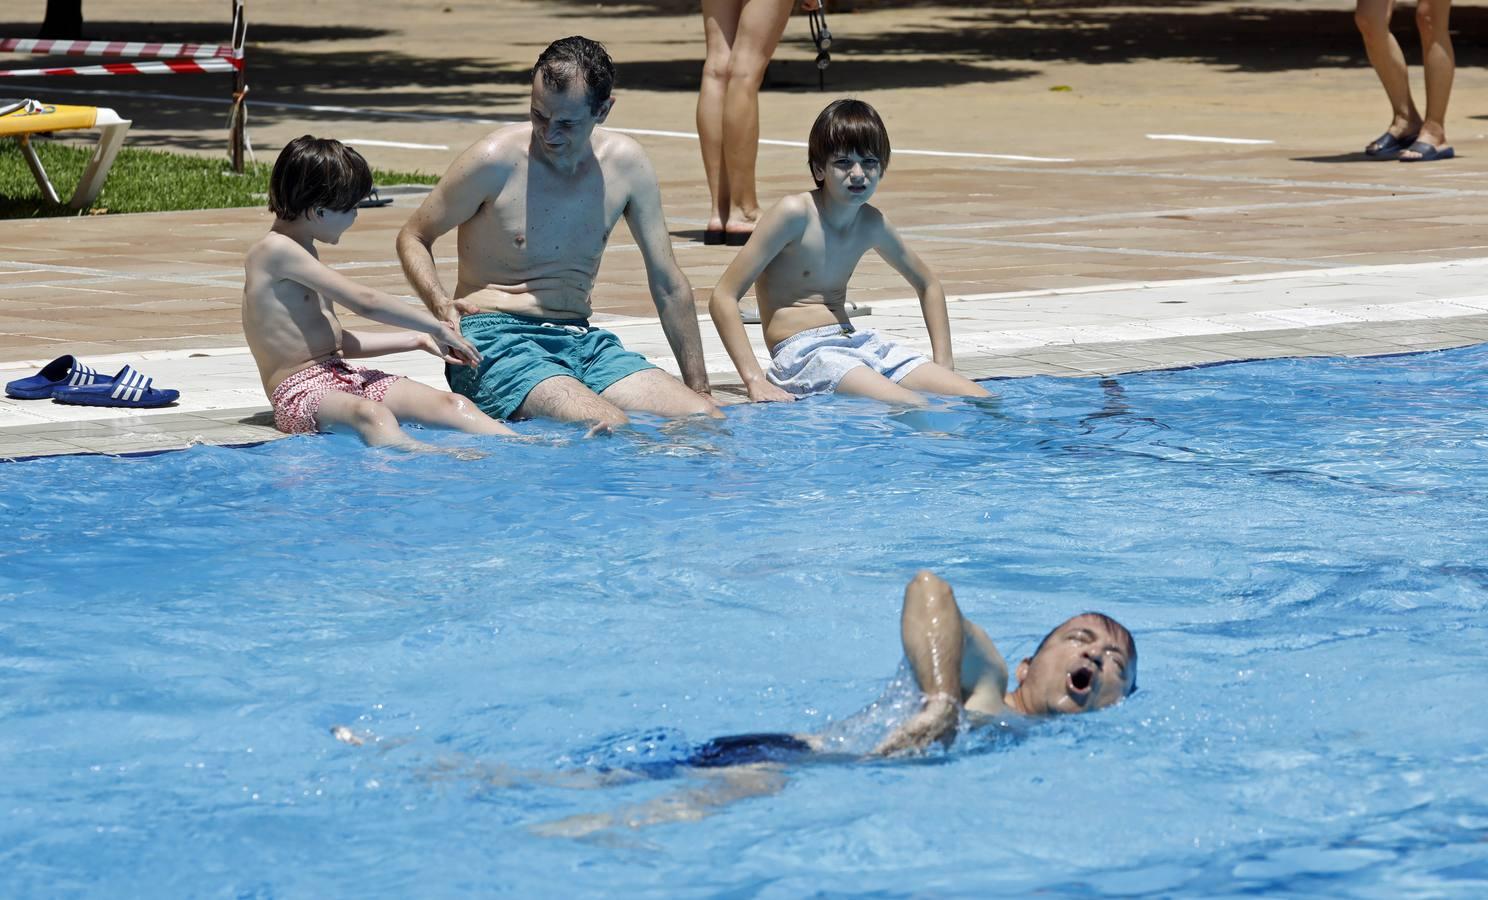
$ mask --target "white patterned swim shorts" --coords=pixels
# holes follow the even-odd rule
[[[772,364],[766,376],[771,383],[799,397],[832,392],[848,371],[857,366],[865,366],[897,383],[918,367],[929,362],[928,358],[871,330],[855,330],[849,325],[831,325],[801,331],[771,349]]]

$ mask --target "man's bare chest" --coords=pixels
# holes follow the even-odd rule
[[[622,198],[610,196],[603,178],[587,177],[567,182],[548,177],[535,176],[512,178],[496,198],[488,202],[472,223],[478,232],[478,241],[485,251],[510,262],[532,264],[599,258],[622,212]]]

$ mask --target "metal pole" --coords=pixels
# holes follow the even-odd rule
[[[246,28],[243,0],[230,0],[233,9],[232,42],[234,57],[238,64],[233,73],[233,83],[232,108],[230,114],[230,155],[233,172],[241,174],[244,170],[246,105],[245,100],[247,92],[244,51]]]

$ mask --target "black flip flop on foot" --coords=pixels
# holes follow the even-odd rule
[[[1456,155],[1451,146],[1436,147],[1424,141],[1416,141],[1407,148],[1411,152],[1418,153],[1419,157],[1411,158],[1400,156],[1399,161],[1405,163],[1440,161],[1451,159]]]
[[[1387,131],[1367,146],[1364,151],[1366,155],[1374,157],[1393,157],[1409,147],[1416,142],[1417,135],[1413,134],[1396,137]]]

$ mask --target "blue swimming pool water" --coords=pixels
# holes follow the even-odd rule
[[[1001,415],[958,403],[902,417],[842,399],[736,410],[720,428],[685,427],[585,442],[556,427],[536,445],[497,445],[478,462],[368,452],[348,439],[299,438],[248,449],[204,448],[138,459],[66,458],[0,466],[0,894],[242,897],[519,895],[796,896],[812,893],[1287,894],[1481,896],[1488,884],[1488,720],[1481,697],[1487,668],[1488,352],[1483,347],[1396,359],[1275,361],[1102,379],[1000,381]],[[703,784],[685,777],[582,790],[521,776],[672,754],[716,734],[828,728],[878,696],[898,664],[897,611],[902,584],[919,567],[935,568],[1014,661],[1064,616],[1093,606],[1124,620],[1139,639],[1142,690],[1125,705],[921,763],[796,766],[779,794],[746,800],[704,819],[571,840],[535,835],[541,823],[628,807]],[[358,749],[329,736],[336,724],[382,738]]]

